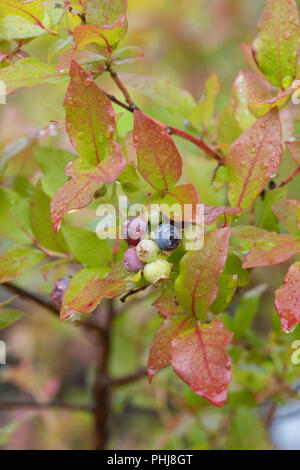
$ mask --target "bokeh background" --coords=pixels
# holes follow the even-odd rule
[[[159,373],[150,387],[145,378],[132,384],[114,389],[112,396],[108,449],[253,449],[284,448],[300,449],[300,406],[297,402],[281,403],[268,431],[261,422],[272,402],[262,399],[263,407],[254,405],[250,398],[270,389],[274,372],[268,361],[284,360],[290,368],[295,385],[300,374],[300,365],[290,365],[291,341],[300,338],[299,328],[288,338],[280,332],[273,304],[273,292],[281,284],[288,265],[252,271],[250,288],[267,284],[258,304],[252,331],[260,351],[268,347],[269,356],[263,363],[261,354],[239,366],[229,392],[228,406],[218,409],[197,397],[168,368]],[[123,45],[135,45],[144,49],[145,59],[123,67],[122,72],[166,77],[175,85],[188,90],[198,101],[203,93],[206,79],[215,70],[220,80],[221,90],[217,98],[217,111],[224,109],[231,96],[232,84],[240,68],[248,68],[242,53],[241,43],[251,43],[256,34],[258,22],[265,0],[129,0],[128,20],[129,30]],[[89,336],[71,324],[63,324],[32,302],[19,298],[13,304],[27,314],[23,319],[11,327],[0,331],[0,338],[7,341],[7,366],[0,366],[0,400],[16,399],[32,397],[39,401],[46,401],[56,397],[66,402],[88,404],[92,402],[92,385],[95,374],[96,348]],[[4,410],[0,407],[0,448],[13,449],[93,449],[93,417],[90,412],[58,409],[40,410]],[[150,342],[160,321],[151,304],[158,294],[154,293],[131,304],[114,320],[110,368],[115,377],[129,374],[145,366]],[[53,120],[65,120],[62,105],[66,84],[21,90],[9,97],[5,106],[1,106],[0,143],[2,150],[14,140]],[[217,205],[226,203],[225,191],[209,183],[216,164],[179,139],[177,143],[184,160],[186,180],[195,184],[204,203]],[[133,93],[136,102],[147,113],[170,124],[182,127],[182,118],[161,107],[149,98]],[[27,289],[47,295],[53,284],[53,276],[45,282],[37,271],[18,280]],[[46,61],[49,44],[53,39],[47,37],[34,40],[24,48],[27,52]],[[69,149],[69,143],[62,131],[45,141],[47,145]],[[132,125],[132,115],[124,113],[118,124],[120,134],[125,135]],[[293,168],[293,164],[287,155],[277,177],[280,182]],[[289,197],[300,198],[299,180],[295,179],[289,190]],[[107,76],[98,79],[104,89],[118,94]],[[9,298],[9,292],[2,287],[0,294],[0,300]],[[241,291],[229,311],[233,313],[243,293]],[[246,349],[256,348],[246,340],[240,344]],[[1,252],[8,243],[0,238]]]

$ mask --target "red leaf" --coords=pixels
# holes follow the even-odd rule
[[[191,317],[184,315],[176,315],[164,320],[158,329],[151,344],[147,367],[148,371],[148,381],[151,383],[155,374],[162,368],[168,365],[171,360],[171,343],[173,338],[179,333],[181,329],[193,324]]]
[[[272,210],[282,225],[286,228],[292,233],[296,235],[300,235],[300,201],[296,200],[281,200],[273,205]]]
[[[230,359],[226,352],[226,347],[233,337],[232,333],[228,331],[220,321],[213,319],[210,323],[201,325],[196,325],[196,328],[183,329],[172,341],[171,362],[175,373],[190,387],[193,392],[207,400],[214,405],[220,407],[227,401],[227,391],[231,378],[231,364]]]
[[[282,155],[282,142],[281,127],[278,110],[274,109],[264,116],[260,118],[233,143],[226,158],[226,165],[228,169],[230,182],[228,196],[230,202],[232,206],[237,207],[248,208],[265,187],[270,177],[277,171]]]
[[[177,300],[175,290],[169,289],[162,292],[158,299],[156,299],[152,306],[156,308],[161,316],[167,317],[167,316],[176,314],[180,314],[184,313],[184,311]]]
[[[96,164],[100,162],[106,154],[106,148],[113,138],[115,127],[115,120],[113,107],[111,102],[95,83],[90,75],[78,64],[74,61],[72,61],[70,69],[71,80],[66,95],[64,103],[66,111],[66,126],[68,134],[73,145],[82,157],[91,163]]]
[[[243,269],[256,267],[277,265],[285,262],[300,251],[300,247],[299,240],[295,237],[291,235],[279,234],[275,232],[271,232],[251,226],[240,226],[232,229],[232,236],[253,243],[253,245],[243,264]]]
[[[65,214],[71,211],[83,208],[85,207],[93,200],[95,191],[99,188],[99,182],[98,184],[88,179],[84,175],[76,180],[70,180],[58,190],[51,202],[50,208],[52,224],[53,228],[56,233],[58,232]]]
[[[265,76],[264,75],[259,68],[255,59],[255,54],[253,49],[251,45],[246,44],[242,44],[242,50],[246,60],[252,69],[258,76],[264,80],[265,80]]]
[[[219,277],[227,258],[229,240],[230,236],[230,228],[226,227],[209,233],[205,236],[204,247],[200,250],[190,251],[185,254],[180,262],[180,273],[177,278],[175,286],[178,299],[185,311],[192,314],[196,318],[206,319],[205,315],[211,305],[217,297],[219,290]]]
[[[285,144],[291,155],[294,160],[299,167],[300,165],[300,140],[296,140],[298,141],[291,141],[285,142]]]
[[[206,225],[210,225],[211,224],[221,216],[223,215],[234,216],[242,212],[242,208],[230,208],[223,206],[215,207],[217,206],[205,206],[204,209],[204,221]]]
[[[127,286],[129,282],[125,280],[116,280],[110,279],[104,278],[106,279],[97,279],[90,282],[84,288],[77,297],[70,302],[69,307],[80,312],[85,313],[91,313],[96,307],[99,302],[104,299],[111,299],[119,296],[125,291]]]
[[[281,326],[283,331],[287,332],[296,325],[300,322],[300,262],[295,262],[289,269],[284,280],[283,284],[275,293],[275,304],[276,310],[280,318]]]
[[[165,204],[169,207],[172,207],[174,205],[180,206],[179,210],[174,212],[172,215],[172,220],[179,221],[196,222],[200,223],[200,219],[197,219],[197,213],[199,218],[200,216],[199,207],[200,203],[198,191],[193,184],[189,183],[188,184],[184,184],[174,187],[169,191],[166,194],[161,201],[161,204]],[[161,210],[165,215],[169,215],[168,208],[165,213],[165,208],[161,205]],[[187,205],[190,205],[190,210],[188,209]]]
[[[140,111],[136,110],[134,113],[134,143],[138,157],[138,167],[139,171],[146,181],[158,190],[163,190],[167,192],[169,187],[174,186],[180,178],[182,173],[182,161],[178,151],[172,139],[168,134],[166,127],[157,121],[144,114]]]

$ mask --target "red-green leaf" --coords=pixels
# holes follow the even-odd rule
[[[181,176],[182,170],[182,161],[178,151],[172,139],[168,134],[166,127],[157,121],[151,118],[140,111],[136,110],[134,113],[134,142],[138,157],[138,168],[144,179],[156,189],[166,191],[177,183]]]
[[[280,234],[261,229],[251,226],[240,226],[232,229],[232,236],[250,243],[250,247],[253,245],[243,264],[243,268],[249,268],[263,266],[270,266],[280,264],[285,262],[297,253],[300,252],[300,244],[298,239],[292,235]]]
[[[55,84],[65,80],[69,76],[66,74],[57,73],[55,65],[46,64],[35,58],[30,57],[18,61],[12,65],[0,69],[0,79],[6,84],[6,94],[8,95],[20,88],[25,87],[30,87],[46,83],[51,84]]]
[[[66,126],[68,134],[73,145],[81,156],[85,159],[94,164],[100,163],[106,154],[107,147],[113,136],[115,128],[115,120],[113,107],[111,102],[95,83],[90,74],[85,71],[80,65],[73,61],[70,68],[71,80],[66,95],[64,103],[66,111]]]
[[[194,318],[206,319],[205,315],[211,305],[217,297],[219,290],[219,278],[227,257],[230,232],[230,228],[226,227],[207,234],[204,242],[204,246],[199,252],[198,250],[187,252],[180,261],[180,272],[175,285],[178,299],[180,304],[187,312],[193,314]]]
[[[215,108],[215,101],[216,97],[220,90],[220,83],[217,75],[214,71],[208,78],[205,85],[205,93],[200,100],[199,104],[193,109],[190,115],[190,121],[195,128],[200,131],[205,131],[209,130],[212,126],[212,119],[214,114]]]
[[[43,254],[37,251],[32,248],[14,248],[16,247],[10,249],[4,253],[0,257],[0,283],[4,283],[12,280],[19,276],[24,274],[33,267],[37,264],[44,258]]]
[[[97,62],[101,62],[107,60],[105,56],[94,52],[83,50],[77,50],[73,49],[68,50],[61,55],[58,61],[56,68],[57,72],[62,72],[69,69],[73,59],[75,61],[80,65],[91,64]]]
[[[128,286],[128,281],[124,280],[115,280],[105,278],[107,279],[97,279],[88,283],[80,293],[70,302],[69,306],[74,309],[83,313],[91,313],[96,307],[99,302],[104,299],[111,299],[119,296],[126,290],[126,286]]]
[[[289,269],[284,280],[283,284],[275,293],[275,306],[280,319],[281,324],[283,331],[287,332],[296,325],[300,322],[300,262],[295,262]]]
[[[113,27],[102,27],[90,24],[77,26],[73,32],[74,40],[78,49],[84,49],[87,45],[92,44],[96,44],[102,48],[105,53],[112,53],[112,47],[122,39],[123,39],[126,34],[126,27],[120,23],[116,23]]]
[[[170,189],[161,200],[161,209],[162,213],[168,216],[170,211],[168,209],[173,206],[174,210],[175,209],[177,204],[179,210],[175,210],[173,214],[171,215],[171,219],[177,221],[197,222],[197,215],[200,216],[200,213],[196,211],[199,207],[200,201],[198,192],[194,185],[190,183],[177,186]],[[189,205],[190,206],[190,210],[186,207]],[[168,207],[164,207],[165,204]]]
[[[267,114],[259,119],[234,142],[230,149],[226,159],[226,164],[228,171],[230,184],[229,185],[228,197],[232,206],[246,209],[257,197],[265,187],[270,177],[277,171],[282,155],[282,141],[281,127],[278,110],[274,109]]]
[[[183,315],[174,315],[164,320],[158,329],[151,344],[147,367],[148,371],[148,378],[150,383],[151,383],[155,374],[162,368],[170,364],[171,358],[171,347],[172,339],[179,333],[182,328],[187,328],[187,325],[191,325],[194,323],[190,316]]]
[[[87,22],[92,24],[103,25],[111,25],[118,21],[124,24],[126,23],[127,0],[89,0],[87,3]]]
[[[272,205],[272,210],[282,225],[289,230],[292,234],[300,236],[300,201],[296,200],[281,200]]]
[[[284,88],[288,88],[292,80],[295,76],[297,54],[300,41],[299,26],[299,19],[296,0],[268,0],[259,24],[259,31],[258,35],[253,43],[253,47],[256,61],[267,78],[273,85]]]
[[[249,65],[253,71],[257,75],[264,80],[266,79],[266,78],[258,66],[255,58],[255,54],[252,46],[247,44],[243,44],[241,45],[244,56]]]
[[[233,96],[235,99],[235,117],[241,129],[246,130],[255,122],[255,118],[249,109],[249,103],[256,101],[264,101],[271,98],[270,90],[271,88],[267,82],[263,80],[253,72],[245,70],[241,70],[235,80],[233,88]]]
[[[106,154],[100,164],[95,165],[80,157],[73,162],[71,162],[65,169],[65,173],[72,175],[74,179],[83,175],[96,182],[103,182],[114,183],[114,182],[125,168],[127,163],[121,147],[117,142],[111,142],[106,148]]]
[[[291,141],[285,142],[285,144],[291,155],[294,160],[299,167],[300,165],[300,140],[295,140],[297,141]]]
[[[176,293],[175,290],[171,289],[166,289],[168,290],[163,291],[159,298],[155,300],[155,302],[151,305],[154,307],[158,310],[159,314],[164,317],[168,317],[169,315],[180,314],[184,313],[183,309],[180,305],[176,297]]]
[[[75,180],[70,180],[58,190],[51,202],[50,208],[52,224],[54,231],[57,233],[61,225],[64,215],[69,212],[86,207],[93,200],[95,192],[99,188],[99,183],[96,183],[84,176],[83,176]]]
[[[209,225],[216,221],[219,217],[223,215],[234,216],[242,212],[242,209],[238,208],[230,208],[223,206],[215,207],[217,206],[205,206],[204,209],[204,221],[206,225]]]
[[[210,323],[201,325],[180,331],[172,341],[171,362],[175,373],[186,383],[187,383],[193,392],[207,400],[214,405],[220,407],[227,401],[227,391],[231,378],[231,364],[230,359],[226,352],[226,347],[233,337],[232,333],[228,331],[220,321],[213,319]]]

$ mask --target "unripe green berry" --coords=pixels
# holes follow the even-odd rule
[[[171,264],[167,261],[163,259],[158,259],[151,263],[147,264],[144,268],[143,273],[145,280],[151,283],[155,286],[157,286],[169,279],[171,272],[172,268]]]
[[[204,237],[204,231],[202,226],[193,224],[189,226],[185,229],[183,233],[182,244],[183,249],[188,250],[198,250],[202,248],[203,247]]]
[[[140,261],[142,261],[146,263],[150,263],[154,261],[156,259],[159,252],[160,251],[158,246],[154,241],[145,239],[140,241],[136,248],[137,255]]]

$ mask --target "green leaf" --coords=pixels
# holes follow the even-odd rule
[[[114,53],[110,60],[116,65],[123,65],[121,64],[131,63],[144,58],[144,54],[143,50],[138,47],[134,46],[128,46],[121,49]]]
[[[178,113],[184,117],[188,118],[192,110],[195,108],[196,104],[191,94],[184,90],[180,89],[173,85],[173,83],[163,78],[149,76],[145,76],[123,73],[121,73],[120,76],[123,82],[130,88],[150,98],[161,107],[172,113]]]
[[[34,22],[37,19],[43,19],[44,15],[44,9],[42,0],[32,0],[26,3],[26,2],[19,0],[0,0],[0,17],[4,17],[14,15],[24,18]]]
[[[0,257],[0,283],[4,283],[12,280],[24,274],[33,267],[37,264],[44,258],[44,254],[41,253],[31,248],[18,248],[14,247],[3,253]]]
[[[58,190],[67,182],[68,178],[64,173],[65,168],[69,162],[75,159],[76,155],[66,151],[58,149],[45,147],[39,147],[35,149],[35,157],[41,170],[43,174],[42,179],[42,184],[44,192],[50,197],[53,197]]]
[[[228,170],[230,185],[229,183],[228,197],[230,202],[233,207],[240,207],[244,209],[248,208],[265,187],[270,177],[277,172],[278,167],[281,160],[283,150],[282,145],[282,140],[281,127],[278,110],[274,109],[264,116],[260,118],[233,143],[228,153],[226,160],[226,166]]]
[[[89,267],[107,267],[112,260],[112,248],[109,240],[100,240],[95,233],[83,228],[67,226],[63,227],[63,233],[70,248],[77,260]]]
[[[231,302],[233,298],[237,288],[237,283],[238,277],[236,274],[230,275],[232,274],[226,274],[222,273],[219,280],[219,292],[217,297],[213,303],[210,307],[210,311],[214,314],[218,314],[222,312],[227,309]]]
[[[235,339],[240,339],[245,334],[252,324],[253,322],[259,306],[261,296],[266,289],[267,285],[260,285],[253,289],[248,291],[242,298],[239,303],[235,310],[234,315],[234,322],[233,326]]]
[[[255,217],[256,225],[264,229],[268,230],[272,232],[280,232],[278,220],[272,211],[272,207],[279,201],[285,198],[287,193],[286,188],[277,188],[266,193],[264,199],[258,198],[255,205]]]
[[[9,326],[24,316],[25,315],[21,312],[16,310],[8,309],[0,309],[0,330]]]
[[[57,73],[54,65],[46,64],[35,58],[30,57],[18,61],[10,66],[0,69],[0,80],[4,81],[6,86],[6,94],[10,94],[16,90],[23,87],[30,87],[41,84],[55,84],[64,81],[67,77],[67,75]]]
[[[240,135],[242,131],[237,122],[235,115],[235,101],[233,98],[219,115],[218,128],[218,141],[221,143],[225,143],[230,144],[236,140]]]
[[[39,243],[46,248],[55,252],[68,252],[68,247],[61,233],[56,234],[52,227],[50,213],[50,199],[41,189],[41,185],[37,184],[31,199],[30,206],[30,216],[32,229],[35,236]]]
[[[223,272],[223,274],[228,274],[233,275],[237,274],[238,278],[238,283],[236,284],[240,287],[243,287],[249,284],[250,280],[249,279],[249,274],[247,270],[242,268],[242,260],[236,255],[232,253],[229,253],[226,262]]]
[[[275,86],[287,89],[291,84],[296,72],[296,60],[300,41],[299,24],[299,18],[296,1],[294,0],[268,0],[259,24],[259,33],[253,44],[256,60],[260,68],[270,82]]]
[[[226,227],[207,234],[204,242],[204,246],[200,251],[196,250],[188,252],[184,255],[180,262],[180,273],[176,281],[175,286],[177,295],[180,305],[184,307],[186,312],[192,314],[195,318],[199,318],[205,320],[207,312],[210,306],[216,299],[219,291],[219,280],[221,271],[225,264],[227,256],[230,233],[230,229]]]
[[[178,151],[173,141],[169,135],[165,127],[157,121],[138,110],[134,111],[134,142],[138,157],[138,169],[145,180],[157,190],[161,190],[168,191],[168,188],[174,186],[180,178],[182,173],[182,161]]]
[[[0,234],[5,237],[16,242],[28,244],[32,242],[32,234],[30,222],[30,208],[28,199],[23,198],[13,191],[4,187],[0,187]]]
[[[117,45],[117,43],[125,37],[127,30],[127,23],[123,23],[117,22],[114,26],[109,28],[105,27],[97,26],[92,24],[82,25],[77,26],[74,31],[73,35],[77,50],[81,49],[85,49],[87,46],[95,44],[98,46],[99,52],[104,53],[106,56],[108,52],[110,55],[113,47]]]
[[[214,71],[209,77],[206,82],[205,87],[205,92],[198,105],[192,111],[189,118],[192,125],[200,132],[211,131],[213,126],[212,120],[215,110],[215,101],[216,97],[220,90],[220,83],[218,77]]]

